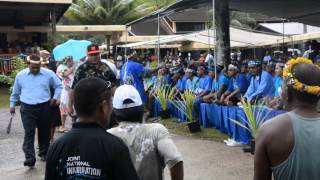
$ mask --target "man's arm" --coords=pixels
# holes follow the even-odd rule
[[[244,97],[248,99],[250,102],[252,99],[252,95],[254,92],[254,77],[252,77],[251,80],[250,84]]]
[[[255,153],[254,160],[254,180],[271,180],[272,177],[272,173],[270,167],[271,167],[267,152],[267,144],[266,146],[267,132],[263,125],[258,132],[258,135],[256,139]]]
[[[62,89],[62,84],[60,79],[53,73],[52,72],[51,85],[55,90],[55,93],[53,97],[54,100],[58,100],[59,96],[60,97]]]
[[[184,171],[183,162],[181,161],[175,165],[170,169],[171,179],[172,180],[183,180],[184,176]]]
[[[237,89],[235,90],[226,97],[226,100],[228,100],[236,95],[240,92],[240,89]]]
[[[11,96],[10,97],[10,112],[11,114],[15,114],[15,106],[17,102],[19,99],[19,97],[21,93],[21,88],[19,84],[19,77],[17,76],[15,80]]]
[[[169,136],[169,132],[168,131],[164,126],[160,125],[159,124],[158,131],[158,139],[157,148],[159,153],[161,157],[163,157],[165,162],[168,166],[170,170],[171,174],[171,180],[183,180],[184,173],[183,168],[183,161],[182,156],[179,152],[177,148],[172,140]]]

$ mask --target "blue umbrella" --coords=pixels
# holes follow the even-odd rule
[[[92,42],[85,40],[73,40],[71,39],[64,43],[57,46],[53,49],[53,54],[56,61],[61,61],[67,56],[72,56],[73,58],[73,60],[78,61],[86,56],[86,51],[88,46],[92,44]]]

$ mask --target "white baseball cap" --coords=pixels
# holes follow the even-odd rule
[[[116,109],[123,109],[135,107],[142,106],[142,100],[139,93],[134,86],[130,85],[122,85],[116,89],[113,99],[113,108]]]

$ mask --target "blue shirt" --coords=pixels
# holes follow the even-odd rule
[[[240,90],[240,93],[245,94],[247,90],[248,86],[248,84],[247,79],[245,74],[240,74],[242,73],[238,74],[236,78],[231,78],[229,82],[228,89],[227,91],[231,93],[232,92],[238,89]]]
[[[200,78],[199,81],[199,85],[197,89],[196,88],[196,93],[199,94],[203,92],[209,92],[211,90],[212,84],[212,80],[210,76],[206,75],[205,76]]]
[[[220,73],[219,75],[218,82],[215,78],[212,83],[212,87],[211,90],[215,92],[219,91],[220,88],[224,85],[226,87],[228,87],[229,83],[229,79],[224,73]]]
[[[271,74],[263,70],[260,76],[256,76],[251,79],[250,85],[245,95],[246,98],[251,101],[253,99],[257,97],[274,97],[275,87],[274,88],[273,78]]]
[[[275,76],[275,97],[280,97],[280,94],[282,86],[283,79],[279,76]]]
[[[59,78],[52,71],[47,69],[41,68],[38,74],[34,75],[30,72],[29,68],[27,68],[18,73],[15,80],[11,97],[10,98],[10,107],[14,107],[17,101],[19,100],[25,104],[34,105],[42,103],[47,102],[51,99],[51,95],[50,88],[54,89],[53,99],[57,100],[61,93],[62,88],[62,84]]]
[[[177,87],[180,92],[184,92],[186,88],[186,83],[188,79],[186,76],[183,76],[183,77],[179,79],[177,83]]]
[[[140,95],[143,102],[146,103],[147,99],[147,98],[146,94],[144,90],[143,77],[149,70],[142,65],[142,64],[135,62],[131,60],[128,60],[128,61],[122,68],[120,72],[120,80],[121,84],[130,84],[134,86],[136,88]]]
[[[188,79],[186,83],[186,89],[192,92],[195,92],[196,88],[197,89],[199,85],[199,78],[196,76],[194,76],[192,80]]]
[[[253,76],[251,73],[247,73],[246,76],[248,84],[249,85]]]

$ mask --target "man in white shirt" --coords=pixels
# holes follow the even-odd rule
[[[171,180],[183,180],[183,163],[181,154],[178,151],[174,143],[171,139],[168,130],[163,125],[155,123],[147,124],[142,123],[144,107],[140,95],[133,85],[121,85],[115,92],[113,100],[113,105],[115,116],[119,122],[119,126],[108,130],[108,132],[122,139],[128,147],[130,151],[131,159],[141,180],[163,180],[163,172],[166,165],[169,167],[171,174]]]

